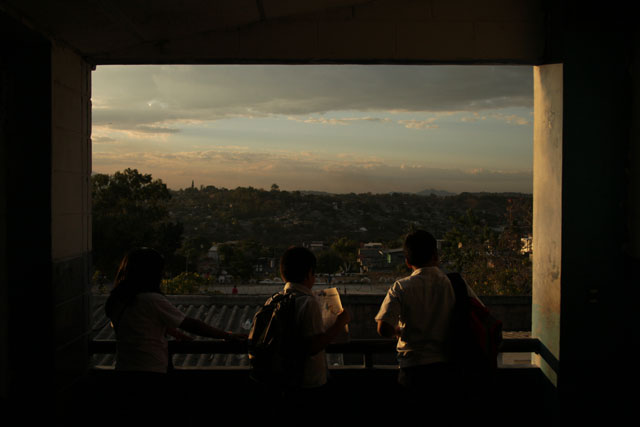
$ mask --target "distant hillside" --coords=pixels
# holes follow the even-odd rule
[[[434,193],[423,195],[403,193],[379,194],[336,194],[295,191],[265,190],[248,187],[240,187],[232,190],[210,186],[173,191],[169,207],[173,219],[184,224],[184,237],[200,237],[212,242],[220,242],[236,240],[253,240],[275,246],[314,241],[332,241],[341,237],[346,237],[361,242],[373,241],[396,242],[412,228],[425,228],[439,238],[451,229],[456,220],[468,210],[472,210],[475,216],[490,227],[499,227],[505,223],[508,203],[516,203],[530,211],[532,206],[532,196],[524,194],[465,193],[441,195]]]

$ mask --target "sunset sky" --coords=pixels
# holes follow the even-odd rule
[[[93,172],[110,174],[129,167],[161,179],[172,189],[205,185],[230,188],[249,186],[268,189],[275,182],[284,190],[313,190],[333,192],[413,192],[431,188],[453,192],[472,191],[503,191],[532,192],[533,89],[532,67],[494,66],[247,65],[173,66],[99,66],[92,74],[93,131]]]

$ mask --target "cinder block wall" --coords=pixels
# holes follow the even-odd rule
[[[89,281],[91,240],[90,205],[91,146],[90,142],[91,118],[91,68],[82,58],[66,47],[53,45],[51,53],[51,91],[52,95],[51,146],[51,237],[54,331],[56,384],[58,389],[63,389],[83,372],[86,366],[89,325]]]

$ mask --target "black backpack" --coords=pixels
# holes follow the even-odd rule
[[[497,359],[502,339],[502,321],[494,317],[485,306],[476,299],[468,295],[466,283],[459,273],[449,273],[448,276],[454,289],[456,301],[452,318],[452,332],[450,346],[451,359],[457,371],[467,379],[489,378],[493,376],[497,369]]]
[[[248,338],[248,353],[251,369],[250,375],[253,380],[270,387],[283,390],[292,388],[300,384],[304,357],[302,351],[303,345],[297,330],[295,315],[295,303],[296,293],[276,293],[266,301],[254,316],[252,326]]]

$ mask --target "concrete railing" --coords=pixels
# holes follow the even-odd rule
[[[383,339],[355,339],[345,343],[332,344],[327,347],[326,353],[363,354],[363,367],[370,368],[374,367],[373,358],[374,354],[391,354],[395,352],[395,340]],[[170,341],[169,346],[169,354],[247,354],[247,344],[242,342],[227,342],[220,340],[200,340],[196,341]],[[555,358],[537,338],[505,338],[502,343],[500,351],[504,353],[537,353],[548,363],[550,367],[557,371],[558,363]],[[90,342],[89,349],[90,354],[113,354],[116,350],[116,342],[112,340],[95,340]]]

